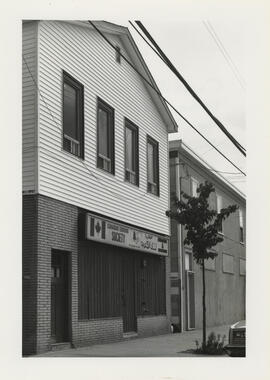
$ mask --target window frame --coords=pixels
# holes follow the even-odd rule
[[[147,135],[146,143],[147,163],[147,193],[160,197],[160,190],[159,171],[159,145],[158,141],[157,141],[151,137],[152,136]],[[156,182],[157,183],[149,181],[149,173],[148,164],[149,160],[148,151],[148,144],[151,144],[156,150],[156,171],[157,175]],[[149,190],[149,185],[154,186],[156,186],[156,193],[152,192],[154,191]]]
[[[190,178],[191,182],[191,196],[194,197],[198,197],[198,193],[196,191],[196,194],[193,194],[193,183],[196,183],[197,187],[197,190],[199,186],[199,182],[196,178],[192,177]]]
[[[222,252],[222,272],[226,274],[235,275],[235,256],[226,252]],[[227,256],[232,257],[233,263],[232,261],[233,265],[233,270],[232,272],[224,269],[224,256]]]
[[[125,150],[124,155],[125,159],[124,170],[124,178],[125,182],[129,183],[138,187],[139,187],[139,129],[137,125],[136,125],[131,121],[127,118],[124,118],[124,148]],[[134,172],[129,170],[126,165],[127,161],[126,148],[126,142],[127,144],[126,137],[126,127],[134,132],[134,143],[132,140],[133,149],[134,147],[134,152],[135,156],[133,157],[134,161],[135,170]],[[135,175],[135,182],[130,181],[127,177],[127,171]]]
[[[114,108],[104,101],[101,98],[97,97],[96,118],[96,166],[97,168],[113,175],[115,175],[115,125]],[[99,153],[99,139],[100,135],[99,128],[99,108],[106,112],[109,117],[108,135],[107,144],[108,142],[109,157],[106,157],[100,154]],[[99,164],[99,158],[100,158],[106,161],[110,161],[110,170],[105,169],[103,164],[103,168]]]
[[[216,199],[217,211],[219,215],[220,211],[223,207],[223,198],[221,194],[217,193],[216,194]],[[224,235],[223,225],[223,221],[221,221],[220,226],[218,229],[218,233],[222,235]],[[220,210],[218,206],[219,201],[218,203],[218,198],[220,198],[221,202],[220,201],[221,205]]]
[[[83,84],[70,75],[70,74],[63,70],[62,73],[62,150],[74,156],[84,160],[84,88]],[[78,133],[79,139],[77,140],[69,136],[65,133],[64,114],[65,104],[64,99],[65,101],[65,91],[64,87],[66,83],[68,85],[76,90],[77,97],[76,101],[77,123]],[[70,149],[65,148],[65,140],[70,141],[71,147]],[[75,149],[77,143],[79,147],[79,151],[77,154],[71,151]]]
[[[239,208],[239,240],[241,244],[244,244],[244,218],[243,209],[241,208]]]

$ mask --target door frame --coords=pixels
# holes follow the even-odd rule
[[[65,268],[66,280],[65,278],[66,286],[66,301],[67,305],[66,306],[67,314],[67,319],[66,335],[65,342],[71,342],[72,336],[72,316],[71,312],[72,308],[72,294],[71,292],[72,288],[71,284],[72,280],[72,255],[70,251],[63,250],[51,248],[50,272],[50,276],[51,276],[52,261],[52,258],[53,254],[58,254],[65,255]],[[50,334],[52,340],[51,329],[51,318],[50,320]],[[51,286],[52,282],[51,277],[50,277],[50,289],[51,291]],[[52,301],[52,297],[50,292],[50,301]],[[51,311],[50,314],[51,316]],[[51,342],[54,343],[56,342]]]

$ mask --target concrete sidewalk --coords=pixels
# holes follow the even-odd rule
[[[49,352],[44,354],[36,355],[36,357],[187,357],[192,356],[201,357],[203,356],[184,351],[196,348],[195,340],[202,341],[202,330],[200,329],[181,333],[169,334],[145,338],[137,338],[116,343],[95,345],[73,349],[68,349],[60,351]],[[227,344],[229,326],[217,326],[207,328],[207,336],[212,330],[215,334],[226,335],[225,344]],[[228,356],[220,356],[224,358]]]

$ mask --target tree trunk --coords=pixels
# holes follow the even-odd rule
[[[202,263],[202,271],[203,289],[202,303],[203,309],[203,338],[202,345],[203,349],[205,349],[206,343],[206,314],[205,297],[205,263],[203,258]]]

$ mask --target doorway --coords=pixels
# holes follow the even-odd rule
[[[68,253],[60,251],[53,250],[51,257],[51,342],[54,343],[67,342],[69,339],[69,300],[68,293],[69,295],[68,268]]]

